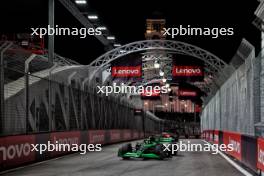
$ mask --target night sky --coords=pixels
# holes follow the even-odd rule
[[[181,25],[190,25],[194,27],[230,27],[234,28],[234,36],[224,36],[217,39],[213,39],[209,37],[187,36],[176,37],[175,40],[183,41],[198,46],[211,52],[228,62],[234,55],[242,39],[245,38],[256,47],[258,54],[260,46],[260,32],[251,24],[255,17],[254,12],[258,5],[258,0],[247,0],[239,1],[223,0],[219,1],[205,0],[200,1],[194,0],[179,0],[175,1],[169,0],[156,1],[152,0],[135,0],[131,1],[125,0],[116,0],[112,1],[108,0],[88,0],[87,5],[80,10],[86,12],[95,13],[99,15],[100,22],[103,23],[118,40],[121,44],[125,44],[139,40],[144,40],[145,24],[145,20],[154,16],[160,16],[166,19],[166,27],[172,27]],[[30,27],[46,27],[48,23],[48,0],[15,0],[7,1],[1,1],[0,10],[0,18],[1,24],[0,33],[31,32]],[[84,64],[88,64],[96,58],[105,52],[103,46],[96,38],[92,36],[85,39],[80,39],[75,36],[59,37],[55,36],[55,52],[61,55],[72,59]],[[55,1],[55,24],[65,27],[82,27],[76,19],[57,1]]]

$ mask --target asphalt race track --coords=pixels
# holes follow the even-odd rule
[[[154,160],[150,159],[148,160],[136,159],[124,160],[117,157],[117,149],[122,144],[115,144],[117,145],[104,146],[102,152],[91,152],[85,155],[75,154],[70,155],[38,164],[19,169],[4,174],[2,175],[15,176],[86,176],[212,176],[216,175],[235,176],[243,175],[238,171],[219,155],[213,155],[208,152],[182,152],[177,156],[167,160]],[[203,141],[193,139],[192,142],[198,143]]]

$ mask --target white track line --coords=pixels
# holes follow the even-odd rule
[[[246,176],[254,176],[246,170],[231,159],[223,153],[220,151],[219,150],[219,154],[225,159],[234,167],[239,171]],[[201,140],[204,142],[210,145],[211,145],[210,143],[204,140]]]
[[[2,171],[1,173],[0,171],[0,175],[5,174],[11,172],[12,172],[25,168],[27,168],[39,165],[45,163],[56,160],[63,158],[65,158],[73,155],[80,154],[78,153],[72,153],[70,154],[69,154],[61,156],[58,157],[45,160],[34,163],[28,164],[24,166],[21,166],[14,168]]]

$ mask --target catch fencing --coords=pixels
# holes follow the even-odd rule
[[[245,59],[243,64],[241,64],[225,83],[221,86],[214,96],[211,99],[204,107],[201,116],[201,126],[202,130],[213,129],[217,130],[232,131],[250,135],[255,135],[255,124],[261,121],[261,95],[261,89],[264,85],[260,83],[261,75],[261,56],[255,58],[255,53],[254,48],[248,55]],[[241,51],[245,51],[244,47]]]
[[[83,130],[97,130],[120,129],[127,129],[148,132],[158,131],[162,130],[162,123],[152,117],[146,113],[136,114],[134,108],[130,102],[115,96],[105,96],[99,95],[93,92],[89,91],[89,85],[82,84],[89,73],[87,66],[73,64],[69,61],[64,60],[61,56],[56,56],[54,64],[49,63],[47,57],[43,56],[35,55],[22,49],[18,46],[14,44],[3,53],[3,65],[1,65],[1,76],[3,80],[1,95],[1,115],[0,119],[1,123],[0,134],[2,136],[22,134],[30,134],[44,132]]]

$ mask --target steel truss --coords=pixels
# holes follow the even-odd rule
[[[203,89],[207,91],[208,90],[215,90],[219,85],[214,81],[220,77],[227,80],[228,76],[224,72],[220,72],[229,65],[215,55],[206,50],[200,48],[196,46],[186,43],[178,41],[166,40],[145,40],[143,41],[139,41],[127,44],[112,50],[102,55],[92,62],[89,66],[92,66],[96,68],[91,74],[89,78],[90,86],[94,80],[96,74],[102,71],[113,61],[124,56],[134,53],[142,51],[146,51],[161,50],[171,52],[178,54],[194,57],[203,61],[205,65],[206,70],[206,74],[213,80],[207,83]]]
[[[91,23],[80,11],[73,2],[70,1],[72,0],[59,0],[62,5],[79,21],[84,27],[89,28],[95,28],[94,24]],[[104,46],[108,46],[111,50],[112,46],[110,44],[110,43],[106,38],[105,36],[101,35],[95,35],[95,36]]]

